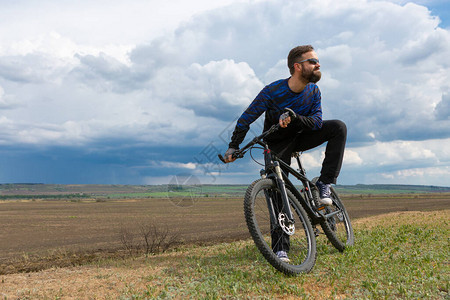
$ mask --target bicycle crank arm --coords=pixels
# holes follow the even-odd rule
[[[330,219],[329,218],[333,217],[333,216],[338,214],[342,212],[340,210],[336,210],[338,211],[335,211],[331,213],[324,215],[325,220],[326,219]]]

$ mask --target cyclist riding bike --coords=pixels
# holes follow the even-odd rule
[[[265,112],[264,131],[268,130],[272,125],[279,123],[281,128],[265,138],[271,150],[286,163],[290,165],[292,153],[309,150],[327,142],[324,160],[322,164],[321,174],[316,184],[320,194],[319,202],[324,205],[331,205],[332,201],[330,197],[330,185],[336,183],[342,164],[347,132],[345,123],[339,120],[322,120],[321,95],[319,88],[316,84],[321,79],[320,63],[316,53],[311,45],[304,45],[293,48],[289,53],[287,63],[291,75],[289,78],[276,81],[264,87],[238,120],[230,142],[229,147],[224,156],[225,162],[229,163],[235,160],[232,156],[244,139],[252,123]],[[279,235],[283,235],[284,243],[277,243],[273,250],[279,258],[288,261],[289,236],[275,230],[272,234],[272,239],[279,240]],[[291,109],[290,113],[282,111],[287,108]]]

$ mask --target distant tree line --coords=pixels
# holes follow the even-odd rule
[[[68,199],[79,198],[85,198],[90,197],[89,195],[85,194],[60,194],[54,195],[45,194],[41,195],[0,195],[0,200],[23,199],[63,199],[70,198]]]

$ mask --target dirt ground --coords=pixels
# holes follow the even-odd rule
[[[236,240],[249,237],[244,218],[241,198],[203,198],[195,199],[191,206],[177,206],[168,198],[157,199],[111,200],[99,202],[90,200],[76,201],[18,201],[10,200],[0,201],[0,275],[21,272],[34,271],[54,267],[78,265],[101,256],[113,257],[119,255],[126,255],[125,244],[121,238],[124,231],[137,234],[144,224],[166,229],[170,235],[176,238],[178,244],[208,244]],[[426,194],[413,195],[367,196],[354,196],[342,197],[351,218],[355,219],[397,211],[430,211],[450,208],[450,194]]]

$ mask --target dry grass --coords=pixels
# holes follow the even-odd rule
[[[126,267],[113,266],[105,267],[86,266],[46,270],[35,273],[27,273],[2,276],[1,288],[3,297],[14,299],[18,298],[20,299],[53,298],[64,297],[64,299],[85,299],[83,298],[98,299],[115,298],[120,295],[125,294],[130,287],[134,289],[145,289],[149,283],[149,279],[157,276],[161,276],[161,267],[147,265],[141,258],[138,263],[129,261]]]
[[[441,211],[426,212],[420,211],[394,212],[385,214],[368,217],[361,219],[357,219],[352,222],[353,226],[366,229],[371,229],[377,226],[394,226],[405,223],[412,222],[416,225],[425,225],[430,223],[430,220],[438,224],[447,224],[450,220],[450,215],[443,212],[449,212],[449,210],[443,210]]]

